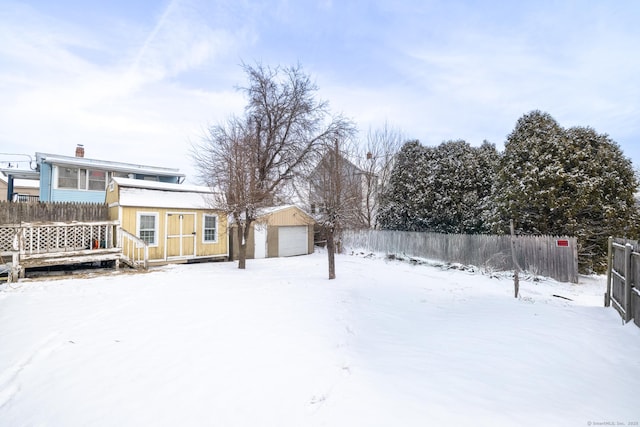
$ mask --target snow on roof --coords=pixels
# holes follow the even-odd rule
[[[111,171],[118,171],[128,173],[135,173],[155,175],[168,176],[185,177],[185,174],[179,173],[179,169],[134,164],[118,162],[100,160],[81,157],[75,157],[65,156],[43,153],[35,153],[38,163],[43,162],[53,164],[58,164],[72,166],[80,166],[98,168]]]
[[[119,187],[129,187],[160,190],[180,192],[212,193],[210,188],[203,186],[188,185],[184,184],[167,183],[155,181],[151,181],[136,179],[115,177],[111,179],[116,182]]]
[[[204,209],[213,209],[212,197],[211,194],[187,192],[181,192],[129,187],[122,187],[120,190],[120,206],[144,207],[157,208]]]
[[[120,197],[119,204],[122,206],[185,209],[212,209],[213,203],[213,194],[208,187],[166,183],[122,178],[112,178],[120,186]]]

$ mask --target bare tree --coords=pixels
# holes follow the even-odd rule
[[[249,123],[238,117],[232,117],[225,123],[211,127],[200,145],[193,148],[192,155],[199,173],[200,180],[213,189],[212,207],[224,210],[231,215],[236,226],[237,238],[239,244],[239,268],[244,269],[246,265],[246,243],[248,239],[251,221],[256,215],[256,201],[263,200],[268,197],[264,189],[259,186],[254,167],[255,145],[252,141],[253,137]]]
[[[404,137],[401,131],[390,126],[386,121],[380,129],[369,129],[365,142],[360,144],[354,157],[356,164],[361,171],[363,196],[360,208],[360,221],[368,228],[378,228],[377,213],[379,209],[379,196],[388,184],[393,166],[395,156],[399,151],[404,141]]]
[[[239,256],[239,268],[244,269],[246,265],[246,245],[251,224],[256,218],[260,208],[270,206],[281,201],[286,184],[311,158],[313,153],[322,145],[352,131],[352,123],[340,116],[330,116],[327,102],[315,100],[317,88],[299,66],[285,68],[277,67],[251,66],[243,64],[249,83],[247,87],[240,88],[249,99],[242,118],[234,117],[224,123],[210,128],[199,145],[192,147],[192,155],[200,180],[209,185],[217,195],[216,207],[228,211],[238,226]]]
[[[341,138],[335,138],[332,143],[326,144],[319,161],[312,174],[310,182],[310,189],[311,197],[317,202],[317,217],[326,240],[328,260],[329,279],[335,279],[336,275],[335,266],[335,253],[340,251],[340,233],[344,226],[351,223],[358,212],[357,206],[362,203],[362,196],[359,174],[354,173],[353,164],[346,159],[350,148],[348,134]]]
[[[345,228],[370,228],[375,226],[375,215],[377,211],[378,193],[383,183],[387,183],[392,167],[393,159],[401,144],[401,135],[385,124],[384,129],[369,132],[366,143],[357,147],[353,139],[354,133],[347,135],[340,139],[336,138],[330,143],[325,145],[314,168],[310,170],[307,177],[309,188],[308,196],[312,211],[319,221],[327,249],[330,279],[335,278],[335,253],[340,251],[340,233]]]

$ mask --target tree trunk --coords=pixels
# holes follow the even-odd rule
[[[239,223],[237,230],[238,250],[239,248],[238,255],[238,269],[246,269],[246,242],[244,239],[244,227]]]
[[[246,269],[246,265],[247,245],[249,235],[250,227],[250,221],[243,224],[239,224],[237,231],[239,245],[238,268],[241,269]]]
[[[327,231],[327,248],[328,260],[329,276],[329,280],[336,279],[335,266],[335,252],[334,231],[334,227],[329,227]]]

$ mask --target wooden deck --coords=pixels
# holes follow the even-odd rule
[[[121,261],[125,264],[135,268],[146,268],[148,259],[147,245],[143,241],[121,229],[118,221],[102,221],[98,222],[74,222],[26,223],[0,226],[0,255],[2,263],[9,271],[7,280],[11,282],[25,276],[26,269],[33,268],[111,261],[115,268],[119,267]],[[123,246],[136,247],[135,251],[127,250],[127,256],[123,252]]]

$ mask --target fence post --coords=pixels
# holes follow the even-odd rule
[[[573,260],[573,266],[572,283],[579,283],[579,276],[578,253],[578,241],[577,237],[575,237],[571,240],[573,240],[572,256]]]
[[[627,243],[625,246],[625,263],[624,267],[625,271],[624,290],[624,310],[625,312],[624,321],[628,323],[631,319],[631,296],[632,278],[631,259],[631,255],[633,248],[632,244]]]
[[[517,259],[515,247],[515,232],[514,221],[512,218],[510,222],[511,242],[511,248],[512,258],[514,265],[514,297],[518,299],[519,289],[519,273],[520,267]]]
[[[604,306],[609,307],[611,303],[612,274],[613,264],[613,238],[611,235],[608,239],[608,244],[607,267],[606,290],[604,297]]]

